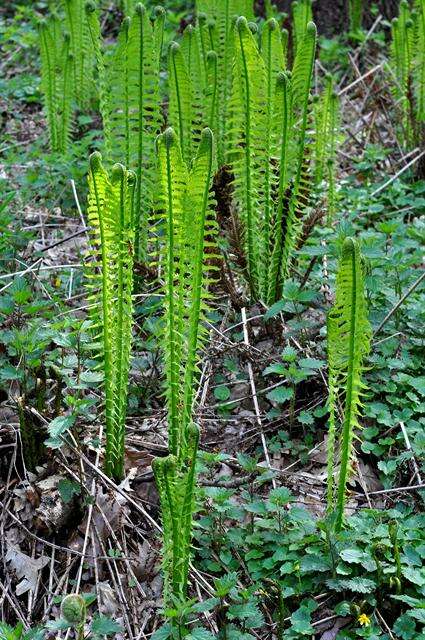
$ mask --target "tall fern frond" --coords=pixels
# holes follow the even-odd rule
[[[232,90],[233,61],[235,48],[234,35],[234,26],[236,18],[244,15],[249,19],[253,18],[253,3],[249,0],[197,0],[196,5],[199,24],[204,24],[204,43],[206,39],[205,29],[209,29],[209,45],[206,49],[214,50],[217,56],[217,76],[219,80],[217,87],[217,123],[218,127],[217,134],[217,157],[219,166],[223,166],[226,161],[230,142],[229,137],[229,115]]]
[[[363,0],[349,0],[349,11],[350,31],[354,33],[360,31],[362,27],[362,22],[364,6],[363,5]]]
[[[259,268],[263,227],[263,218],[261,214],[264,203],[264,178],[265,164],[269,162],[267,150],[267,122],[266,103],[267,97],[265,93],[266,81],[266,69],[255,38],[249,28],[247,21],[244,17],[239,17],[235,26],[235,55],[233,88],[230,106],[231,112],[231,130],[232,144],[229,153],[229,159],[234,175],[234,187],[235,199],[238,206],[238,213],[243,225],[245,253],[247,258],[247,275],[252,295],[257,297],[260,280]]]
[[[89,32],[91,40],[91,45],[93,50],[97,73],[97,80],[96,84],[99,101],[99,107],[103,125],[105,154],[106,158],[110,158],[110,153],[109,144],[111,144],[110,122],[108,115],[108,99],[109,99],[106,75],[105,59],[102,47],[102,38],[99,13],[97,10],[95,2],[88,0],[85,5],[86,17]]]
[[[414,54],[413,66],[414,88],[416,100],[416,119],[422,124],[425,120],[425,0],[416,0],[415,8],[416,10],[415,31]]]
[[[72,75],[73,63],[73,57],[70,51],[70,38],[68,33],[62,34],[59,19],[54,14],[39,25],[39,41],[41,65],[41,86],[44,98],[44,103],[49,133],[49,140],[51,151],[66,153],[71,139],[73,91],[73,79]]]
[[[273,164],[277,160],[276,129],[277,124],[276,117],[276,92],[278,76],[285,66],[284,54],[279,26],[275,18],[270,18],[263,27],[261,42],[261,53],[264,61],[265,73],[266,107],[265,153],[264,180],[264,213],[261,256],[260,261],[260,290],[262,294],[268,288],[268,268],[270,257],[270,237],[273,218],[273,198],[278,182],[278,176]]]
[[[165,320],[164,335],[164,362],[166,378],[166,397],[168,412],[169,450],[172,455],[177,456],[181,448],[180,398],[181,388],[180,372],[183,346],[184,324],[183,312],[184,308],[184,250],[185,246],[184,237],[185,198],[188,179],[188,170],[182,156],[177,136],[171,128],[158,138],[158,166],[160,197],[160,205],[164,220],[163,224],[166,241],[166,253],[164,262],[165,280],[164,315]]]
[[[307,29],[308,23],[313,21],[312,0],[296,0],[291,4],[293,34],[294,50],[294,54],[296,54],[299,46],[303,39]]]
[[[90,159],[88,210],[88,220],[91,230],[92,260],[87,269],[87,283],[93,326],[98,336],[96,354],[104,374],[106,440],[105,467],[107,474],[117,480],[122,480],[124,468],[124,440],[128,379],[132,333],[133,306],[132,301],[133,247],[134,237],[133,204],[135,181],[134,173],[126,171],[122,165],[115,164],[109,176],[103,166],[100,154],[95,152]]]
[[[73,57],[73,92],[77,102],[80,107],[85,107],[89,104],[93,91],[93,65],[94,61],[93,50],[91,46],[91,39],[85,11],[85,0],[61,0],[65,11],[65,26],[70,35],[70,51]]]
[[[196,456],[200,432],[192,422],[193,394],[198,367],[199,347],[202,336],[202,322],[205,309],[209,279],[206,257],[215,229],[210,192],[213,169],[213,135],[210,129],[203,130],[197,154],[189,169],[183,158],[178,137],[170,127],[158,137],[159,217],[165,243],[163,261],[164,269],[164,331],[162,339],[166,380],[166,399],[168,412],[169,456],[164,459],[155,460],[153,466],[160,497],[164,537],[163,551],[165,583],[164,598],[169,604],[171,597],[183,599],[186,594],[191,537]]]
[[[355,430],[359,428],[359,417],[362,404],[361,400],[365,387],[362,377],[364,370],[364,360],[370,350],[371,329],[368,319],[360,251],[356,241],[348,237],[344,242],[338,267],[335,303],[328,315],[328,345],[330,429],[328,447],[328,509],[336,511],[335,524],[337,532],[342,528],[346,501],[346,490],[353,453],[353,442]],[[340,467],[337,487],[334,486],[335,454],[335,444],[338,440],[339,447]],[[338,417],[338,403],[343,405],[343,415],[339,424]]]
[[[306,146],[307,127],[310,110],[310,93],[316,46],[317,31],[314,23],[310,22],[307,27],[303,40],[298,46],[292,73],[292,96],[294,112],[294,125],[298,134],[296,138],[295,163],[296,168],[285,223],[285,234],[282,251],[281,274],[282,283],[288,276],[300,230],[302,217],[308,202],[308,194],[310,189],[309,162]]]
[[[41,22],[39,25],[39,39],[41,66],[41,88],[43,93],[45,110],[48,126],[50,146],[52,150],[58,150],[57,109],[58,92],[57,87],[57,48],[60,44],[55,42],[54,31],[55,33],[55,24],[58,20],[57,16],[51,16],[48,22]]]
[[[264,298],[267,304],[273,304],[277,299],[280,291],[281,279],[280,269],[282,261],[282,256],[284,232],[284,215],[287,205],[286,193],[289,187],[291,159],[293,155],[291,147],[291,140],[293,129],[293,117],[292,88],[289,76],[285,73],[280,73],[277,80],[276,93],[276,121],[279,128],[278,132],[280,143],[279,166],[279,181],[277,201],[273,218],[272,231],[270,238],[270,261],[268,267],[268,277],[267,292]]]
[[[175,42],[171,42],[169,50],[169,122],[176,132],[185,162],[190,164],[193,156],[200,125],[197,121],[197,113],[194,107],[194,95],[195,89],[190,76],[183,53],[179,44]]]
[[[158,47],[163,37],[159,35],[163,25],[162,16],[153,25],[143,5],[139,3],[135,6],[134,16],[124,20],[112,62],[108,70],[108,89],[109,97],[107,109],[108,126],[107,133],[110,138],[106,147],[110,150],[110,161],[124,160],[127,166],[136,173],[136,188],[134,200],[135,235],[135,254],[137,259],[145,260],[147,253],[147,222],[152,211],[156,176],[155,140],[160,130],[161,120],[159,93],[159,72],[160,54]]]
[[[417,100],[418,96],[416,79],[424,77],[425,73],[421,68],[416,67],[417,52],[420,58],[424,59],[423,50],[418,52],[416,46],[419,34],[418,27],[423,16],[417,12],[411,11],[407,0],[401,0],[398,17],[393,19],[391,25],[391,31],[392,39],[390,49],[390,67],[392,75],[392,87],[400,112],[401,131],[402,143],[408,147],[415,143],[420,129],[417,125]]]
[[[339,102],[338,97],[333,87],[333,80],[331,75],[325,76],[325,84],[321,97],[317,96],[314,112],[315,120],[315,179],[316,187],[320,188],[324,179],[327,183],[327,193],[328,221],[331,220],[335,211],[336,201],[335,178],[336,150],[337,136],[339,129]]]

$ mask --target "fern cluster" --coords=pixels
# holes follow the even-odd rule
[[[401,136],[404,144],[408,147],[413,145],[421,139],[425,118],[425,0],[416,0],[412,10],[406,0],[400,2],[399,16],[393,19],[391,27],[392,38],[391,47],[391,68],[395,95],[400,107],[402,128]]]
[[[353,443],[355,432],[359,427],[359,417],[365,385],[362,378],[365,369],[364,361],[370,349],[371,329],[368,319],[364,288],[364,283],[360,252],[356,241],[348,237],[344,242],[338,267],[335,303],[328,315],[327,331],[329,379],[329,403],[328,464],[328,510],[335,513],[335,526],[337,531],[342,528],[346,499],[346,487],[350,472],[353,455]],[[339,473],[337,487],[334,476],[337,462],[339,456]]]
[[[91,231],[91,262],[87,270],[87,283],[93,327],[96,335],[96,354],[104,374],[106,441],[105,466],[107,474],[117,480],[122,480],[124,468],[124,440],[128,382],[132,337],[133,305],[132,301],[134,224],[133,209],[136,178],[134,173],[126,170],[121,164],[116,164],[109,173],[103,167],[100,154],[96,151],[90,158],[89,189],[87,215]]]
[[[307,204],[310,186],[309,171],[309,146],[307,142],[307,127],[310,111],[310,92],[316,42],[316,29],[314,23],[309,23],[304,38],[298,47],[291,75],[282,71],[286,64],[280,29],[273,18],[264,25],[260,47],[245,18],[240,17],[235,24],[235,48],[234,79],[230,106],[232,139],[228,157],[234,177],[234,191],[238,214],[242,224],[243,238],[247,261],[247,274],[252,296],[269,304],[279,298],[284,280],[288,275],[298,237],[302,215]]]
[[[213,135],[210,129],[203,129],[197,153],[191,166],[185,162],[177,134],[170,128],[158,137],[159,206],[159,221],[165,241],[163,254],[160,258],[164,271],[164,323],[162,340],[166,378],[166,400],[168,412],[169,456],[154,461],[154,472],[160,496],[164,534],[164,548],[165,598],[168,603],[171,597],[184,598],[186,591],[190,550],[196,456],[199,436],[198,428],[192,421],[193,396],[198,368],[199,349],[203,335],[202,321],[206,307],[207,291],[211,269],[206,260],[207,250],[213,243],[215,224],[211,209],[210,189],[213,172]]]

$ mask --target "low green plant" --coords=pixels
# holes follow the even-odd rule
[[[349,237],[344,241],[338,266],[336,286],[335,303],[328,315],[327,329],[329,380],[329,428],[327,448],[328,452],[328,477],[327,490],[328,512],[335,512],[335,527],[338,532],[343,525],[347,483],[353,457],[353,442],[356,430],[360,427],[359,418],[365,386],[363,375],[365,369],[364,360],[370,349],[371,330],[368,318],[364,286],[364,278],[360,251],[356,240]],[[337,452],[339,457],[339,468],[337,486],[334,478],[337,465]],[[340,405],[343,409],[340,416]]]
[[[124,468],[124,441],[128,379],[132,338],[133,306],[132,300],[134,248],[134,228],[133,205],[136,178],[134,173],[126,170],[122,165],[116,164],[109,174],[103,167],[100,154],[96,151],[90,158],[88,209],[88,221],[91,228],[91,261],[87,269],[87,283],[93,326],[97,336],[97,354],[104,376],[106,439],[105,467],[107,474],[117,480],[122,480]]]
[[[73,88],[73,57],[70,47],[70,35],[62,33],[60,20],[56,15],[52,15],[39,24],[39,40],[41,67],[41,84],[48,127],[50,147],[52,151],[64,154],[68,151],[71,140]]]
[[[185,163],[176,133],[170,128],[158,138],[158,167],[160,180],[159,221],[164,233],[165,243],[161,264],[164,270],[164,331],[163,335],[166,388],[165,394],[168,412],[169,456],[155,460],[153,466],[160,497],[163,527],[163,552],[165,581],[164,594],[166,605],[174,600],[185,601],[190,553],[196,458],[200,431],[193,421],[193,402],[200,347],[204,332],[202,325],[211,266],[207,264],[207,247],[211,246],[215,226],[211,209],[210,189],[213,171],[213,136],[210,129],[203,130],[197,154],[190,169]]]
[[[0,636],[2,640],[43,640],[45,636],[45,631],[40,628],[36,628],[25,631],[23,623],[19,623],[14,627],[4,622],[0,622]]]

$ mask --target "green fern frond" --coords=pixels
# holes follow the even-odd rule
[[[56,71],[57,67],[57,48],[60,43],[56,43],[54,35],[55,31],[55,23],[59,20],[53,16],[46,22],[41,22],[38,29],[39,33],[40,58],[41,62],[41,88],[43,93],[45,110],[48,126],[50,146],[52,150],[58,150],[57,111],[57,104],[58,96]]]
[[[107,474],[117,480],[122,479],[124,460],[124,435],[127,400],[128,377],[132,336],[133,243],[134,239],[133,214],[133,204],[135,181],[134,173],[126,171],[122,165],[114,165],[110,176],[104,169],[100,154],[96,152],[90,158],[88,207],[87,212],[91,233],[93,263],[89,264],[87,282],[92,322],[93,326],[100,329],[97,356],[104,372],[106,442],[105,465]]]
[[[273,221],[273,210],[274,206],[273,197],[276,190],[279,178],[273,164],[273,160],[277,160],[278,154],[276,130],[280,119],[276,117],[276,91],[278,84],[278,76],[285,66],[284,54],[279,26],[276,19],[272,18],[265,23],[262,31],[261,52],[264,61],[265,75],[266,107],[265,151],[264,178],[264,213],[260,267],[260,279],[259,288],[263,298],[269,282],[268,268],[270,259],[270,240]]]
[[[349,11],[350,31],[354,33],[360,31],[362,27],[362,22],[364,6],[363,5],[363,0],[349,0]]]
[[[175,130],[179,139],[179,143],[185,162],[190,163],[193,156],[193,151],[197,136],[199,135],[199,123],[196,122],[196,114],[193,109],[194,98],[193,93],[194,90],[180,45],[175,42],[171,42],[169,50],[169,121]]]
[[[65,13],[65,26],[70,35],[70,52],[73,57],[73,93],[79,106],[85,108],[89,104],[93,91],[93,66],[94,60],[90,34],[85,9],[85,0],[62,0]]]
[[[66,153],[71,141],[72,117],[73,85],[72,71],[73,67],[73,57],[70,51],[70,38],[68,33],[62,34],[59,19],[53,14],[47,21],[39,24],[39,39],[41,66],[41,86],[44,98],[44,103],[49,133],[49,142],[52,151]]]
[[[229,159],[234,175],[234,191],[238,209],[238,213],[243,225],[245,251],[247,259],[247,274],[252,295],[257,297],[260,280],[259,272],[263,218],[261,212],[264,201],[264,183],[263,178],[265,162],[269,161],[267,151],[267,122],[265,89],[266,85],[266,69],[255,39],[245,18],[239,17],[235,26],[235,55],[233,88],[230,106],[231,114],[231,130],[232,142]]]
[[[203,28],[204,51],[213,50],[217,56],[217,76],[219,80],[217,87],[217,157],[219,166],[223,166],[226,161],[230,143],[229,130],[230,125],[229,121],[230,103],[232,92],[233,61],[235,48],[234,35],[234,28],[236,17],[244,15],[249,19],[253,19],[253,3],[248,0],[197,0],[196,5],[199,25]]]
[[[416,9],[415,30],[414,53],[413,66],[414,88],[416,100],[416,119],[421,123],[425,122],[425,0],[416,0],[415,9]]]
[[[124,19],[118,43],[108,74],[108,87],[109,97],[106,116],[109,122],[106,133],[110,138],[107,142],[111,162],[124,160],[127,166],[136,173],[137,180],[134,203],[135,231],[135,254],[138,259],[145,260],[147,253],[147,223],[153,207],[153,196],[156,178],[155,141],[161,126],[161,118],[159,94],[159,74],[160,52],[158,48],[162,38],[163,19],[160,15],[153,25],[142,4],[137,3],[132,18]]]
[[[360,252],[356,241],[348,237],[344,243],[338,267],[335,304],[328,315],[328,344],[330,432],[328,447],[328,510],[335,508],[336,512],[335,526],[338,532],[342,527],[346,500],[346,490],[353,453],[353,441],[355,430],[359,428],[359,417],[361,406],[361,400],[365,387],[362,377],[364,370],[364,360],[370,350],[371,328],[368,320]],[[335,495],[334,482],[335,456],[334,445],[337,439],[339,443],[340,465],[338,484]],[[338,402],[344,406],[343,415],[339,428],[337,416]]]
[[[160,496],[162,519],[164,532],[163,561],[165,580],[164,596],[167,603],[173,598],[183,599],[186,595],[191,538],[196,457],[200,432],[192,422],[194,391],[202,332],[202,321],[205,310],[209,277],[206,256],[216,230],[210,193],[213,170],[213,135],[210,129],[203,130],[197,154],[189,170],[182,156],[178,137],[170,127],[158,137],[159,221],[165,244],[162,262],[164,269],[164,326],[163,343],[170,456],[164,459],[154,461],[153,467]]]
[[[88,0],[85,5],[86,17],[89,32],[97,71],[97,80],[96,84],[99,100],[99,106],[102,119],[104,138],[105,154],[106,158],[110,158],[110,150],[108,145],[111,144],[110,121],[108,114],[108,91],[104,53],[102,49],[102,39],[99,12],[97,10],[95,2]]]
[[[307,125],[310,111],[309,107],[312,75],[313,71],[316,46],[317,31],[314,23],[310,22],[307,27],[303,40],[298,46],[292,73],[292,98],[294,111],[293,122],[297,132],[296,139],[295,162],[296,171],[293,180],[293,184],[285,222],[285,234],[282,252],[281,275],[281,281],[284,282],[288,276],[291,267],[295,249],[298,240],[303,214],[308,203],[308,196],[311,181],[309,151],[306,144]]]
[[[390,69],[392,77],[392,87],[400,113],[399,120],[401,124],[400,133],[404,146],[409,147],[421,140],[421,128],[420,124],[422,117],[421,113],[423,108],[425,75],[424,66],[424,24],[425,20],[424,16],[425,10],[423,0],[416,3],[414,11],[410,9],[407,0],[401,0],[398,17],[393,19],[391,26],[392,38],[390,52]]]
[[[168,411],[169,439],[169,451],[176,456],[180,453],[182,439],[180,418],[181,370],[181,361],[183,345],[184,321],[183,313],[184,271],[183,265],[184,257],[184,202],[188,179],[188,170],[183,160],[177,136],[171,128],[158,138],[158,167],[161,207],[164,219],[163,225],[166,236],[165,279],[164,316],[165,320],[164,347],[164,360],[166,379],[166,396]]]
[[[165,282],[164,309],[165,325],[164,329],[166,392],[169,420],[169,451],[180,460],[185,453],[185,427],[191,419],[193,389],[200,335],[200,323],[206,291],[206,237],[210,238],[215,232],[209,193],[213,171],[213,152],[212,133],[208,128],[203,131],[197,155],[190,170],[183,160],[177,136],[171,128],[158,138],[158,162],[160,182],[160,220],[165,238],[166,253],[164,259]]]
[[[312,4],[312,0],[296,0],[291,4],[293,30],[294,54],[296,54],[306,32],[308,24],[313,21]]]
[[[325,78],[325,86],[321,96],[316,100],[314,113],[315,119],[315,179],[316,187],[320,187],[324,179],[327,183],[328,224],[333,217],[336,206],[335,174],[337,137],[339,129],[339,102],[338,97],[333,87],[333,81],[332,76],[328,75]]]
[[[284,215],[287,204],[286,193],[289,185],[291,158],[291,145],[290,140],[293,129],[293,112],[292,89],[290,79],[286,73],[280,73],[277,80],[276,91],[276,116],[275,120],[279,128],[278,132],[280,144],[279,167],[279,181],[277,202],[273,218],[272,231],[270,238],[270,261],[268,267],[268,279],[267,292],[264,297],[267,304],[272,304],[277,300],[281,285],[281,271],[284,230]]]

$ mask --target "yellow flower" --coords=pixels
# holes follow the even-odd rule
[[[365,627],[370,626],[370,618],[365,614],[363,613],[358,616],[358,621],[360,625]]]

